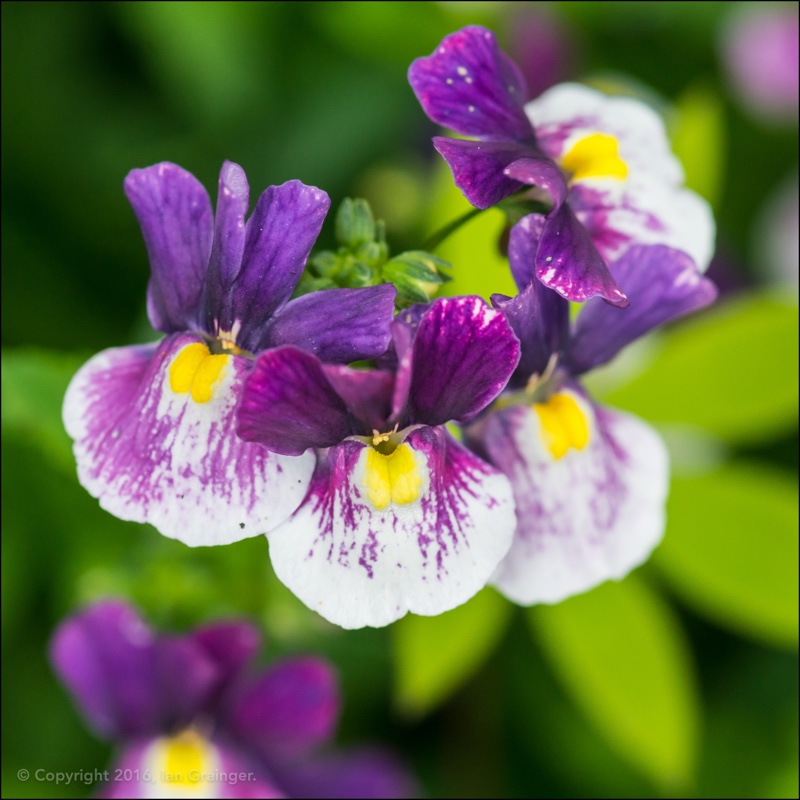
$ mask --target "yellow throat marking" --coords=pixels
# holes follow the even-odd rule
[[[572,173],[572,180],[578,181],[583,179],[596,177],[607,178],[625,179],[628,174],[628,166],[619,156],[618,140],[613,136],[600,133],[594,133],[577,141],[561,160],[564,168]]]
[[[372,447],[367,447],[364,480],[363,480],[368,499],[377,510],[383,510],[391,503],[402,505],[411,503],[419,498],[423,480],[413,451],[408,444],[399,444],[392,453],[385,455]]]
[[[189,729],[173,737],[161,740],[158,744],[158,754],[161,766],[159,772],[167,783],[177,789],[192,789],[196,792],[202,792],[206,782],[204,776],[213,764],[212,748],[199,734]]]
[[[540,423],[540,430],[543,442],[555,460],[561,459],[570,449],[581,450],[588,444],[590,433],[589,422],[576,400],[568,393],[556,393],[545,402],[532,404],[532,408],[538,416]]]
[[[227,354],[211,354],[208,348],[205,344],[198,342],[185,346],[172,363],[169,371],[171,391],[179,394],[190,393],[193,400],[198,403],[207,403],[212,397],[214,384],[219,381],[229,357]]]

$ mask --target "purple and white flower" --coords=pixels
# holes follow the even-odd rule
[[[429,306],[415,306],[401,313],[392,324],[395,370],[359,370],[323,365],[317,357],[290,346],[262,353],[247,380],[238,413],[240,438],[262,444],[274,452],[297,456],[311,448],[322,448],[306,501],[288,521],[268,535],[271,560],[277,576],[308,606],[341,627],[384,626],[410,612],[425,615],[439,614],[465,602],[483,586],[509,548],[515,523],[511,488],[505,476],[467,450],[445,429],[448,421],[465,422],[486,407],[505,387],[519,360],[519,344],[503,314],[476,297],[441,298]]]
[[[473,140],[434,137],[434,145],[452,169],[455,182],[473,206],[487,208],[522,190],[551,206],[536,233],[531,268],[539,280],[569,300],[580,302],[599,295],[615,305],[626,306],[627,287],[619,285],[606,267],[629,247],[642,244],[663,244],[687,252],[704,271],[713,253],[714,219],[706,202],[683,186],[683,171],[670,149],[661,119],[650,109],[632,98],[610,97],[578,84],[560,84],[526,105],[526,86],[519,68],[498,46],[492,31],[471,25],[446,37],[431,56],[417,59],[409,69],[409,81],[429,118]]]
[[[109,349],[92,358],[73,378],[65,398],[63,419],[74,444],[80,482],[106,509],[122,519],[151,523],[165,535],[192,545],[224,544],[268,531],[283,522],[303,500],[315,465],[313,453],[289,459],[236,439],[234,410],[255,354],[267,348],[292,343],[328,362],[343,363],[381,355],[388,345],[396,289],[389,285],[358,289],[330,289],[290,300],[329,207],[329,197],[322,191],[295,180],[263,191],[248,221],[249,189],[243,169],[227,161],[221,170],[216,216],[204,187],[189,173],[171,162],[131,171],[124,188],[140,223],[151,264],[147,303],[150,322],[167,336],[156,344]]]
[[[333,736],[340,705],[336,676],[328,663],[310,656],[286,659],[255,675],[248,668],[260,645],[259,633],[250,624],[236,620],[214,623],[183,636],[154,634],[129,605],[109,599],[87,608],[60,624],[50,644],[51,662],[92,728],[102,737],[115,741],[120,751],[100,796],[126,798],[217,797],[221,798],[346,797],[402,797],[411,795],[414,784],[390,755],[380,750],[317,755],[314,751]]]
[[[663,534],[668,478],[667,452],[658,434],[638,418],[594,404],[578,382],[585,372],[612,359],[624,346],[656,326],[711,303],[717,294],[713,284],[701,276],[690,256],[662,245],[630,247],[611,267],[611,273],[627,290],[631,306],[619,310],[597,298],[585,304],[571,326],[568,302],[530,276],[531,258],[541,221],[530,216],[510,232],[509,255],[520,293],[514,299],[495,294],[492,301],[505,315],[521,342],[522,358],[505,394],[480,418],[466,429],[467,441],[511,479],[516,503],[517,527],[513,544],[491,582],[517,604],[555,603],[611,578],[620,578],[647,558]]]

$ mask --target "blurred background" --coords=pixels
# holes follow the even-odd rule
[[[59,620],[82,604],[109,595],[131,599],[159,627],[181,630],[208,619],[247,615],[265,631],[267,660],[288,653],[321,652],[338,667],[345,699],[339,742],[380,742],[395,749],[416,774],[423,797],[798,796],[798,583],[797,496],[798,275],[797,4],[603,2],[585,3],[124,3],[2,4],[2,524],[2,796],[87,797],[92,787],[17,780],[17,770],[86,771],[108,766],[112,747],[92,737],[46,662],[46,642]],[[566,78],[641,97],[663,114],[690,185],[714,205],[719,247],[710,271],[723,295],[715,308],[648,338],[592,381],[594,395],[656,424],[669,444],[674,467],[667,534],[652,560],[629,577],[553,607],[516,608],[489,589],[442,618],[412,617],[383,630],[340,631],[309,611],[275,580],[263,537],[218,549],[192,549],[109,515],[80,487],[59,410],[68,381],[81,362],[103,348],[155,339],[146,318],[144,298],[149,267],[138,227],[121,189],[128,170],[170,159],[196,174],[215,199],[218,170],[226,157],[245,167],[254,199],[266,187],[295,177],[328,191],[335,207],[346,196],[366,197],[385,222],[393,251],[420,247],[427,235],[468,209],[429,143],[435,133],[405,80],[410,60],[430,53],[444,35],[471,22],[488,25],[526,72],[531,96]],[[449,293],[507,291],[511,281],[497,245],[504,221],[490,212],[479,216],[435,252],[454,264]],[[333,245],[332,214],[319,244]]]

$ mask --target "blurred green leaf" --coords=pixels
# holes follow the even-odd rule
[[[392,626],[395,669],[395,702],[400,710],[410,716],[425,714],[443,702],[474,674],[499,641],[506,626],[511,608],[507,601],[487,587],[466,604],[436,617],[408,615]]]
[[[75,466],[70,439],[63,427],[61,412],[65,392],[70,380],[87,357],[82,355],[56,353],[32,348],[11,349],[2,352],[2,427],[4,433],[11,432],[24,437],[40,448],[53,465],[74,475]]]
[[[697,192],[716,208],[720,195],[726,159],[726,131],[722,99],[710,85],[699,84],[689,88],[677,99],[676,116],[672,131],[672,148],[682,163],[685,171],[687,186]]]
[[[796,645],[798,638],[798,515],[796,483],[779,471],[760,465],[740,463],[727,465],[699,477],[674,479],[668,504],[668,532],[654,559],[677,592],[701,614],[740,633],[778,645]]]
[[[648,369],[630,382],[603,397],[604,401],[642,416],[650,421],[696,425],[730,442],[741,443],[758,441],[797,425],[798,383],[798,309],[764,295],[752,295],[727,302],[681,325],[664,337],[663,347]]]
[[[564,686],[588,717],[624,757],[652,778],[666,791],[681,791],[692,779],[696,753],[698,712],[693,671],[682,631],[666,603],[646,583],[629,576],[623,583],[608,582],[588,593],[574,597],[558,605],[532,607],[529,613],[533,627]]]

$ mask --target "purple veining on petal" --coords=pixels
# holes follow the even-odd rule
[[[568,189],[566,179],[561,171],[552,160],[529,149],[528,153],[508,165],[503,172],[506,176],[522,183],[537,187],[547,192],[553,203],[554,209],[560,208],[566,197]]]
[[[175,164],[164,162],[147,168],[131,170],[124,182],[124,189],[139,222],[145,242],[151,266],[151,277],[148,287],[148,313],[154,329],[167,333],[183,330],[198,323],[200,298],[211,249],[213,228],[211,205],[207,192],[195,177]]]
[[[493,32],[478,26],[469,26],[446,37],[430,56],[416,59],[409,69],[409,81],[426,114],[434,121],[465,135],[479,138],[514,139],[520,141],[534,141],[533,130],[522,108],[525,98],[525,89],[521,73],[499,49]]]
[[[285,345],[294,345],[315,355],[325,362],[346,364],[357,360],[377,358],[386,351],[390,338],[390,327],[394,314],[395,287],[389,283],[376,286],[352,289],[341,288],[318,291],[296,298],[277,311],[262,329],[258,341],[257,349]]]
[[[611,268],[613,274],[625,288],[631,303],[629,309],[619,310],[597,300],[591,300],[581,311],[576,321],[570,343],[569,362],[572,373],[579,374],[610,360],[625,346],[656,326],[709,305],[716,297],[716,288],[711,281],[701,276],[691,258],[680,251],[659,245],[631,247]]]
[[[524,217],[512,227],[509,237],[508,256],[512,275],[519,291],[524,290],[536,277],[536,257],[541,237],[546,221],[546,216],[536,213]]]

